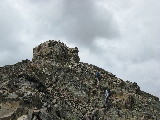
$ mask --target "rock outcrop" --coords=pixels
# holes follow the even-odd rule
[[[137,84],[128,81],[124,81],[111,73],[100,68],[96,66],[81,62],[78,53],[78,48],[69,48],[63,43],[59,41],[50,40],[42,44],[41,44],[33,49],[33,57],[32,61],[28,60],[22,60],[22,62],[17,63],[13,65],[7,65],[3,67],[0,67],[0,120],[160,120],[160,103],[159,98],[144,92],[140,90],[140,88]],[[105,92],[106,88],[111,90],[111,95],[106,106],[105,102]],[[96,82],[95,73],[98,69],[102,76],[98,84]]]

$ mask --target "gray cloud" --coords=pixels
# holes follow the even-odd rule
[[[159,89],[160,82],[160,78],[159,74],[160,70],[160,63],[159,65],[160,57],[160,52],[159,54],[160,47],[160,43],[159,36],[158,32],[160,31],[160,26],[159,22],[160,18],[160,13],[158,9],[160,4],[159,5],[159,1],[155,2],[151,1],[141,1],[140,3],[137,1],[131,1],[130,5],[131,6],[126,8],[121,9],[115,6],[119,6],[118,5],[117,1],[112,1],[110,5],[110,2],[106,7],[114,13],[116,14],[120,28],[121,33],[121,37],[120,39],[119,37],[117,41],[106,41],[102,40],[101,45],[98,41],[96,45],[103,46],[103,47],[105,55],[100,54],[105,58],[101,58],[106,60],[105,64],[102,65],[103,69],[104,67],[108,70],[111,71],[119,77],[124,79],[125,80],[129,80],[133,82],[137,82],[140,86],[142,90],[149,92],[160,97],[160,93],[158,93]],[[115,5],[114,7],[113,3],[117,5]]]
[[[37,30],[38,35],[45,34],[49,35],[54,34],[56,38],[60,38],[60,37],[68,40],[78,45],[82,45],[90,48],[95,47],[94,45],[94,41],[98,38],[106,38],[110,39],[115,38],[119,35],[117,24],[114,20],[111,12],[108,10],[102,7],[97,5],[95,0],[87,0],[83,1],[79,0],[70,0],[69,2],[64,0],[60,0],[59,2],[47,1],[48,3],[47,6],[43,6],[42,3],[44,4],[43,2],[38,4],[34,4],[34,10],[36,10],[32,14],[36,16],[37,23],[38,28],[34,28]],[[34,2],[30,1],[31,5]],[[48,5],[48,4],[52,4],[52,6]]]
[[[11,64],[16,61],[17,61],[17,58],[19,58],[20,48],[20,46],[24,43],[20,41],[20,35],[22,30],[23,32],[23,17],[20,16],[20,12],[13,6],[8,2],[6,1],[1,1],[0,8],[0,18],[1,16],[0,23],[0,55],[1,53],[0,61],[0,65]]]
[[[140,85],[141,89],[151,93],[160,97],[159,91],[160,81],[159,71],[160,65],[160,53],[159,55],[160,47],[159,33],[160,29],[160,14],[159,9],[160,1],[132,0],[123,0],[119,1],[115,0],[108,0],[104,1],[100,0],[72,0],[68,1],[64,0],[41,0],[35,1],[31,0],[27,1],[22,1],[16,0],[16,1],[7,0],[1,1],[0,8],[0,55],[1,53],[0,61],[0,65],[13,64],[27,58],[32,59],[32,48],[37,45],[49,39],[59,39],[71,46],[79,46],[81,61],[91,63],[110,71],[119,77],[125,80],[129,80],[133,82],[136,82]]]
[[[1,48],[0,46],[0,51],[10,50],[11,51],[16,51],[17,47],[18,46],[16,46],[18,42],[19,36],[21,30],[20,26],[22,25],[22,19],[23,18],[19,17],[19,12],[9,4],[5,1],[6,2],[2,1],[0,5],[0,17],[1,15],[0,24],[1,28],[0,29],[0,42]]]
[[[94,40],[98,38],[106,38],[111,39],[117,37],[118,33],[117,27],[116,24],[112,18],[112,14],[108,10],[98,6],[92,1],[90,0],[83,1],[79,0],[75,1],[76,0],[70,0],[70,2],[64,1],[63,14],[65,20],[64,21],[61,27],[60,33],[61,31],[63,36],[64,35],[68,40],[75,41],[81,44],[90,47],[88,46],[92,45]]]

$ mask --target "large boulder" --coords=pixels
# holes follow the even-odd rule
[[[65,44],[58,41],[54,41],[50,40],[44,43],[39,45],[33,49],[33,61],[36,60],[44,60],[48,59],[53,60],[57,62],[74,62],[78,63],[80,59],[78,55],[79,50],[78,49],[77,47],[73,48],[68,48]]]

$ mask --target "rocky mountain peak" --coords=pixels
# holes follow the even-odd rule
[[[63,43],[59,41],[50,40],[46,42],[41,44],[33,49],[33,57],[32,61],[28,60],[24,60],[13,65],[7,65],[3,67],[0,67],[0,120],[160,120],[160,103],[159,98],[143,91],[142,92],[140,88],[135,82],[125,81],[121,79],[116,77],[114,74],[96,66],[87,63],[79,62],[78,48],[69,48]]]
[[[48,41],[43,43],[39,45],[33,49],[33,61],[40,60],[48,60],[46,59],[52,60],[56,62],[74,62],[78,63],[80,60],[80,59],[78,55],[78,53],[79,51],[77,47],[73,48],[70,48],[68,47],[63,43],[59,41],[51,40]]]

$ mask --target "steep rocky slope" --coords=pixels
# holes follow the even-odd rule
[[[81,62],[78,54],[78,48],[69,48],[63,43],[59,41],[50,40],[42,44],[41,44],[33,49],[33,57],[32,61],[28,60],[22,60],[22,62],[17,63],[13,65],[7,65],[3,67],[0,67],[0,120],[160,120],[160,103],[159,98],[151,95],[140,90],[140,88],[137,84],[128,81],[124,81],[111,73],[100,68],[96,66]],[[105,89],[110,89],[112,94],[109,98],[108,104],[109,105],[105,106]],[[97,86],[96,82],[95,73],[99,69],[102,76],[102,78]]]

